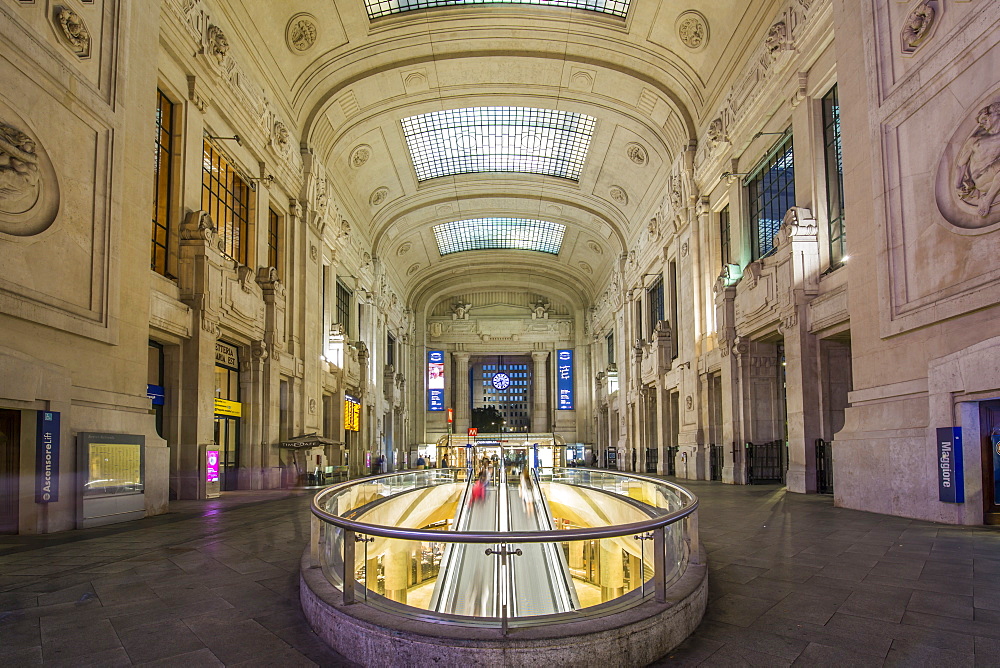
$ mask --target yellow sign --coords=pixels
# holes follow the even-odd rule
[[[354,431],[356,432],[360,430],[360,424],[361,404],[350,399],[345,399],[345,421],[344,426],[345,430]]]
[[[215,415],[241,417],[242,411],[242,406],[240,402],[231,401],[218,398],[214,398],[214,411]]]

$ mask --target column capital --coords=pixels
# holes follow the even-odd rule
[[[467,362],[471,358],[471,353],[462,351],[455,351],[451,353],[454,359]]]
[[[530,353],[534,362],[545,362],[550,354],[549,351],[534,351]]]

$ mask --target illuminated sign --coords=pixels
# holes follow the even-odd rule
[[[344,414],[344,430],[358,432],[360,429],[361,403],[349,395],[345,395]]]
[[[36,490],[35,499],[36,503],[46,503],[58,501],[59,487],[60,416],[60,412],[53,412],[39,411],[37,415],[36,454]]]
[[[960,427],[950,428],[946,427],[936,429],[938,445],[938,465],[939,501],[953,503],[964,503],[964,472],[963,465],[961,431]]]
[[[241,417],[242,411],[242,407],[241,403],[223,399],[215,398],[214,401],[214,413],[218,416],[224,416]]]
[[[444,367],[444,355],[443,351],[435,350],[430,350],[427,354],[427,362],[428,376],[427,380],[428,394],[428,411],[444,411],[444,390],[445,386]]]
[[[557,389],[558,393],[557,410],[570,410],[574,409],[573,385],[573,350],[569,349],[557,350]]]
[[[219,482],[220,476],[220,460],[219,451],[213,450],[208,450],[206,453],[206,483],[215,483]]]

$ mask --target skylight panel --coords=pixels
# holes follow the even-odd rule
[[[513,107],[478,107],[433,112],[403,119],[401,123],[417,176],[418,181],[456,174],[483,172],[516,172],[540,174],[579,180],[596,121],[593,117],[572,112],[544,109]]]
[[[512,4],[543,5],[586,10],[602,13],[624,18],[628,11],[630,0],[364,0],[369,18],[373,19],[412,10],[459,5]]]
[[[434,226],[433,230],[441,255],[471,250],[497,249],[528,250],[555,254],[559,253],[566,225],[538,220],[511,218],[479,218],[446,223]]]

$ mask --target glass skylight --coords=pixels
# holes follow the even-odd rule
[[[433,230],[441,255],[470,250],[497,249],[529,250],[555,254],[559,253],[566,225],[539,220],[508,218],[479,218],[446,223],[434,226]]]
[[[572,112],[544,109],[513,107],[478,107],[433,112],[403,119],[401,123],[419,181],[455,174],[482,172],[518,172],[540,174],[579,180],[596,121],[593,117]]]
[[[586,10],[609,14],[620,17],[626,17],[630,0],[365,0],[366,8],[370,19],[417,9],[458,5],[515,4],[544,5]]]

